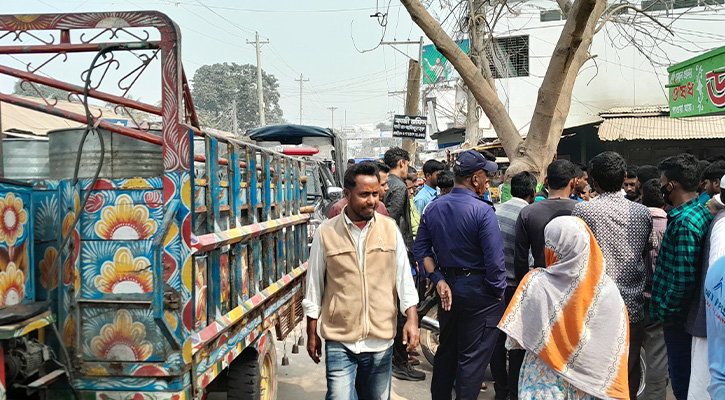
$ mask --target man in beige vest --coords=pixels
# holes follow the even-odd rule
[[[396,331],[397,302],[408,318],[404,328],[404,342],[411,351],[419,344],[418,322],[416,306],[418,298],[411,273],[407,250],[401,234],[393,220],[374,211],[379,200],[380,183],[376,166],[371,163],[360,163],[349,167],[344,176],[344,193],[348,203],[340,215],[324,222],[315,233],[308,262],[307,289],[303,307],[307,317],[308,353],[315,363],[319,363],[322,352],[322,343],[317,333],[318,321],[321,335],[325,340],[325,352],[327,387],[327,399],[390,399],[392,369],[392,346]]]

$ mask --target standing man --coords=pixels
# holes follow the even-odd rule
[[[683,153],[666,159],[658,167],[661,172],[660,184],[665,201],[674,207],[669,213],[669,223],[663,239],[653,279],[651,308],[650,313],[653,319],[662,322],[665,342],[667,346],[669,370],[673,393],[678,400],[686,400],[688,391],[691,368],[691,352],[692,336],[685,331],[685,324],[690,304],[700,282],[701,255],[706,234],[713,217],[703,204],[699,204],[697,191],[700,181],[697,159],[692,155]]]
[[[692,335],[692,358],[690,383],[688,393],[688,400],[707,399],[708,395],[707,388],[710,384],[711,375],[709,370],[708,353],[709,341],[706,322],[706,307],[704,289],[704,283],[710,266],[715,264],[715,260],[725,256],[725,213],[720,209],[714,216],[706,237],[703,255],[701,276],[702,282],[694,296],[689,312],[686,325],[686,332]],[[720,202],[722,194],[713,194],[710,202]],[[712,163],[708,169],[716,164]],[[718,179],[719,183],[723,181]]]
[[[520,172],[511,179],[511,199],[496,207],[496,214],[503,239],[506,274],[505,305],[508,306],[519,284],[516,278],[514,266],[515,238],[516,223],[520,212],[526,206],[533,203],[536,193],[537,180],[530,172]],[[525,354],[525,350],[508,350],[508,373],[506,364],[507,356],[507,351],[505,347],[506,335],[500,332],[490,363],[491,371],[494,380],[495,400],[503,400],[507,399],[514,400],[518,399],[518,385],[519,373]]]
[[[415,204],[419,212],[422,213],[426,206],[436,197],[438,193],[436,189],[437,185],[437,177],[445,168],[444,164],[436,160],[428,160],[423,166],[423,171],[425,179],[426,179],[424,184],[420,191],[415,196]]]
[[[663,326],[661,322],[652,319],[649,313],[651,299],[652,281],[660,248],[667,226],[667,214],[664,209],[665,205],[663,196],[660,190],[660,178],[654,178],[642,183],[642,204],[649,209],[653,222],[653,232],[657,240],[657,245],[646,254],[644,260],[646,274],[644,294],[644,333],[643,346],[646,356],[646,362],[645,390],[641,399],[646,400],[660,400],[666,398],[666,390],[668,374],[667,351],[663,335]],[[640,167],[640,178],[642,175],[642,167]]]
[[[621,197],[620,191],[625,180],[625,174],[628,173],[624,159],[617,152],[607,151],[595,156],[590,162],[590,167],[594,188],[600,195],[592,201],[577,204],[572,213],[586,222],[600,247],[606,263],[606,273],[616,284],[628,310],[629,322],[629,389],[630,399],[636,400],[641,376],[639,357],[644,335],[644,292],[646,274],[643,256],[656,245],[656,240],[652,234],[652,217],[650,211],[645,206]],[[635,187],[640,197],[639,190],[635,181]]]
[[[724,182],[721,181],[721,177],[725,174],[725,160],[717,160],[709,165],[704,171],[702,177],[705,192],[712,198],[721,192],[721,186]]]
[[[378,170],[378,175],[380,183],[379,199],[383,198],[389,189],[388,184],[389,179],[388,176],[390,169],[384,164],[380,162],[366,161],[362,163],[372,163]],[[342,213],[342,211],[348,203],[348,198],[343,198],[334,204],[330,209],[328,216],[328,220]],[[388,216],[387,209],[382,201],[378,201],[377,204],[376,212],[385,216]]]
[[[380,191],[377,168],[372,163],[361,163],[348,168],[344,178],[344,193],[349,202],[342,214],[323,223],[315,233],[308,263],[307,288],[303,306],[307,319],[308,353],[315,363],[319,363],[322,352],[321,340],[317,333],[318,320],[320,327],[320,334],[325,340],[325,354],[327,389],[326,399],[351,399],[361,397],[368,399],[390,399],[391,384],[392,346],[396,330],[397,303],[409,317],[403,329],[403,342],[412,350],[419,342],[416,306],[418,299],[410,272],[410,266],[404,241],[393,220],[374,212]]]
[[[723,282],[725,278],[725,257],[721,257],[714,264],[708,272],[705,284],[705,292],[707,308],[707,333],[709,338],[708,351],[711,380],[708,390],[709,394],[712,399],[718,399],[725,398],[725,353],[723,349],[725,345],[725,295],[723,295]]]
[[[574,191],[578,174],[578,168],[568,160],[556,160],[547,167],[547,176],[545,185],[549,187],[548,197],[525,207],[521,211],[517,219],[514,258],[515,279],[518,283],[533,267],[546,267],[545,252],[544,228],[551,220],[559,216],[570,215],[574,207],[579,203],[569,198]],[[533,266],[530,262],[530,253],[533,257]]]
[[[401,233],[408,252],[413,249],[413,237],[411,217],[411,211],[408,187],[405,181],[409,171],[410,158],[408,152],[398,147],[393,147],[384,154],[383,162],[390,168],[388,185],[389,189],[383,200],[390,216],[396,223]],[[416,370],[410,365],[408,354],[402,338],[405,317],[399,313],[397,331],[393,351],[393,377],[404,380],[425,380],[425,374]]]
[[[588,184],[589,176],[586,165],[577,163],[578,164],[574,164],[579,168],[580,172],[577,180],[575,191],[570,197],[571,199],[580,202],[586,201],[583,199],[583,195],[587,188]]]
[[[641,203],[641,183],[638,178],[638,167],[632,166],[626,169],[626,175],[623,183],[622,188],[625,192],[625,198],[634,202]]]
[[[414,252],[419,265],[423,264],[441,299],[438,315],[440,326],[440,339],[434,362],[431,390],[433,400],[451,399],[451,391],[455,383],[456,398],[464,400],[477,399],[498,334],[497,323],[504,311],[505,268],[502,237],[493,208],[480,199],[487,188],[488,173],[496,172],[497,164],[487,160],[479,153],[471,149],[460,154],[454,165],[455,185],[450,194],[441,197],[430,203],[422,217]]]

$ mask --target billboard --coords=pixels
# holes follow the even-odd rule
[[[423,84],[431,84],[458,79],[458,75],[453,68],[452,64],[441,54],[435,46],[431,44],[423,47],[423,52],[422,56],[423,60],[422,64],[423,72]],[[464,40],[455,41],[459,46],[467,55],[469,52],[469,43],[468,38]]]
[[[669,97],[670,117],[675,118],[721,113],[725,113],[725,47],[722,47],[668,68],[669,78]]]

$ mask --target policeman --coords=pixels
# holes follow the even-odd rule
[[[425,267],[426,272],[436,287],[441,299],[438,315],[440,326],[440,343],[435,356],[431,386],[432,400],[450,399],[454,381],[457,399],[477,399],[486,368],[490,360],[499,331],[496,327],[504,311],[503,295],[506,285],[506,277],[502,237],[493,208],[481,198],[488,186],[488,173],[494,172],[499,168],[495,162],[489,161],[476,151],[469,150],[460,154],[454,165],[455,182],[450,194],[431,202],[422,216],[414,249],[416,260]]]

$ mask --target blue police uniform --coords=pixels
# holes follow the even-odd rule
[[[433,400],[449,398],[455,381],[457,399],[474,399],[478,396],[499,332],[497,325],[504,312],[504,291],[506,287],[506,275],[502,237],[493,208],[469,189],[456,187],[449,194],[431,202],[422,216],[413,253],[421,266],[425,257],[434,257],[437,261],[436,271],[428,275],[436,286],[440,280],[445,280],[452,292],[452,304],[450,312],[439,307],[440,343],[435,357],[431,390]],[[483,169],[489,171],[497,169],[496,164],[485,160],[477,151],[480,159],[474,155],[464,157],[461,164],[464,168],[461,172],[468,174]]]

